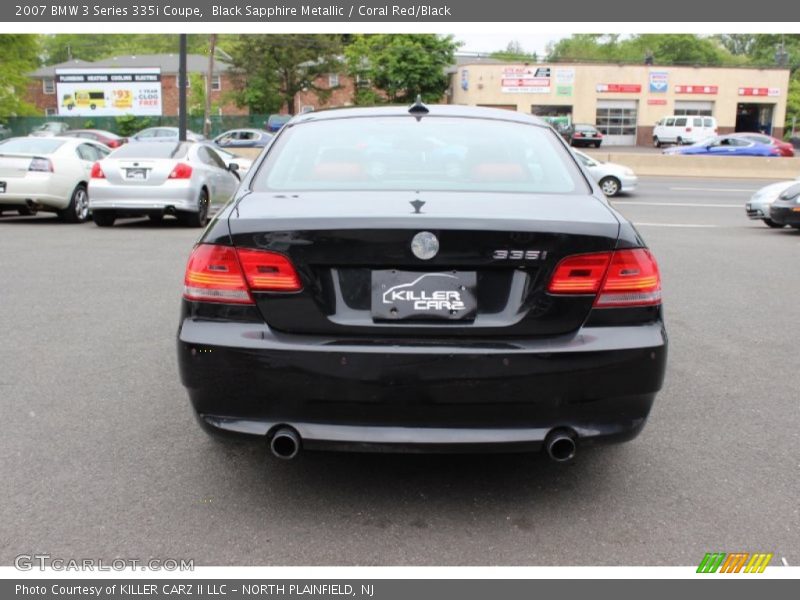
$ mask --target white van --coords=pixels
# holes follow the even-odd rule
[[[718,131],[716,118],[708,116],[686,115],[674,115],[665,117],[657,122],[653,132],[653,142],[656,147],[660,147],[664,144],[691,144],[716,135]]]

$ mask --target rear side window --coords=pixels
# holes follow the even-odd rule
[[[350,118],[315,121],[295,125],[282,133],[252,183],[253,190],[394,190],[487,191],[529,193],[570,193],[579,188],[588,193],[589,189],[576,165],[551,128],[497,120],[442,117],[415,118],[411,116]]]

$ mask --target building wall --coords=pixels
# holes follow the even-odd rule
[[[321,94],[313,90],[309,90],[300,92],[296,95],[295,100],[296,108],[298,112],[302,111],[304,107],[311,107],[315,110],[338,107],[351,106],[354,104],[355,91],[355,83],[354,78],[343,74],[338,74],[338,86],[331,87],[330,82],[329,75],[320,76],[316,78],[314,83],[316,87],[320,88],[328,93]],[[285,106],[281,112],[285,112],[288,110]]]
[[[221,91],[212,91],[211,98],[214,103],[223,102],[220,106],[223,115],[246,115],[250,113],[247,107],[239,107],[225,96],[234,90],[235,82],[229,75],[221,74]],[[178,116],[179,90],[177,84],[177,74],[163,74],[162,79],[162,102],[163,116]],[[28,95],[27,100],[31,103],[44,115],[47,108],[58,109],[58,94],[44,94],[42,79],[36,79],[31,81],[28,87]]]
[[[534,71],[538,68],[550,69],[550,85],[533,88],[544,93],[503,91],[503,80],[511,81],[507,69],[519,68],[524,71],[526,64],[468,64],[459,66],[458,71],[451,76],[450,102],[454,104],[498,106],[504,108],[515,107],[518,112],[532,113],[532,105],[572,106],[573,122],[595,123],[598,100],[633,100],[637,102],[637,143],[650,144],[654,125],[660,118],[674,113],[676,101],[713,101],[713,115],[717,120],[720,133],[732,132],[736,125],[738,103],[767,104],[774,105],[772,119],[773,135],[782,136],[786,110],[786,97],[789,81],[789,69],[669,67],[637,65],[535,64],[526,66]],[[771,90],[771,96],[744,95],[744,88],[759,88]],[[651,91],[651,71],[663,87],[665,91]],[[712,93],[697,93],[698,88]],[[694,93],[688,93],[688,85]]]

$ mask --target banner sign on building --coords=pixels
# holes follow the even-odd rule
[[[714,95],[718,93],[718,86],[714,85],[675,85],[675,93],[680,94],[699,94]]]
[[[503,69],[501,83],[501,92],[508,93],[549,94],[551,90],[551,71],[549,67],[507,67]]]
[[[666,93],[668,90],[668,71],[649,71],[649,91],[652,93]]]
[[[642,86],[638,84],[604,83],[596,84],[596,91],[599,93],[640,93]]]
[[[162,97],[160,68],[76,68],[74,69],[57,69],[55,74],[56,90],[58,101],[58,114],[62,116],[83,116],[162,115]]]
[[[742,87],[738,89],[738,96],[764,96],[775,97],[780,96],[780,88],[770,88],[748,87]]]

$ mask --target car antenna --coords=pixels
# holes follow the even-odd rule
[[[429,109],[422,101],[421,95],[418,94],[413,105],[408,109],[408,112],[413,115],[419,120],[422,116],[429,113]]]

